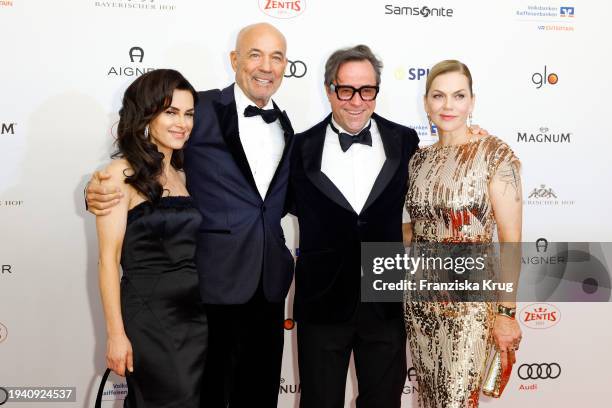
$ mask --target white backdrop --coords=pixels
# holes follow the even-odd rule
[[[542,236],[552,241],[612,241],[610,141],[609,112],[612,85],[607,71],[612,61],[610,46],[612,5],[603,1],[528,1],[444,0],[440,1],[370,0],[300,0],[279,2],[270,0],[199,1],[177,0],[1,0],[0,5],[0,355],[0,386],[76,386],[78,402],[58,404],[63,407],[92,407],[97,384],[104,369],[105,331],[98,293],[94,218],[84,211],[82,190],[91,172],[108,161],[122,92],[138,73],[149,68],[178,68],[199,90],[224,87],[234,80],[228,56],[240,27],[263,20],[276,25],[288,38],[288,59],[305,63],[305,76],[286,78],[274,99],[287,111],[297,131],[305,130],[329,112],[322,85],[324,61],[334,49],[359,43],[369,44],[385,63],[376,111],[392,120],[417,128],[424,144],[432,143],[422,106],[425,69],[441,59],[458,58],[471,67],[477,99],[473,120],[510,144],[522,161],[525,196],[524,239],[531,242]],[[515,373],[501,401],[483,400],[483,407],[607,406],[612,396],[610,304],[559,303],[520,306],[524,334],[518,364],[557,363],[562,369],[558,379],[520,379]],[[299,398],[294,330],[287,330],[279,407],[296,407]],[[105,407],[119,406],[123,390],[120,377],[107,387]],[[416,384],[413,370],[406,384],[403,407],[416,406]],[[290,249],[296,248],[297,221],[287,217],[283,222]],[[555,310],[539,327],[525,321],[528,312],[544,314]],[[348,381],[347,406],[354,402],[353,380]],[[37,407],[39,403],[20,403],[17,407]],[[137,51],[129,51],[139,46],[144,54],[141,61]]]

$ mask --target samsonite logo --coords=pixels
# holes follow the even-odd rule
[[[547,329],[557,324],[560,320],[561,315],[559,309],[552,304],[546,303],[534,303],[523,308],[520,313],[520,321],[526,326],[533,329]]]
[[[259,0],[259,7],[265,14],[271,17],[285,19],[297,17],[303,13],[305,9],[305,0],[284,1],[270,0]]]

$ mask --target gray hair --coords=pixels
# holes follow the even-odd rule
[[[344,63],[352,61],[361,61],[366,60],[370,62],[376,74],[376,85],[379,85],[381,81],[381,71],[383,66],[382,61],[377,58],[376,57],[368,46],[362,44],[352,47],[338,50],[331,54],[327,61],[325,66],[324,83],[327,86],[331,85],[336,78],[340,66]]]

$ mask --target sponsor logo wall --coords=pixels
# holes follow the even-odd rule
[[[384,117],[415,129],[424,147],[438,140],[423,110],[423,94],[428,71],[435,62],[445,59],[462,59],[472,70],[476,97],[475,122],[510,145],[522,162],[524,241],[533,242],[533,253],[523,255],[523,268],[565,266],[569,291],[600,294],[606,282],[597,273],[580,275],[584,264],[553,248],[553,242],[612,241],[612,217],[608,216],[612,193],[611,140],[604,121],[609,115],[610,80],[603,74],[594,87],[585,67],[607,67],[612,63],[612,56],[605,49],[605,39],[612,37],[612,26],[607,22],[612,6],[605,2],[513,1],[498,7],[485,0],[357,2],[349,0],[245,0],[238,2],[194,2],[171,0],[66,0],[62,3],[0,0],[0,35],[3,40],[0,70],[0,227],[0,386],[76,386],[79,401],[62,404],[66,408],[93,407],[93,398],[105,366],[106,335],[97,282],[97,250],[94,218],[83,210],[83,188],[92,172],[109,162],[123,90],[137,77],[158,67],[178,69],[200,90],[226,87],[234,76],[228,56],[240,27],[261,20],[275,25],[287,36],[289,60],[282,85],[274,99],[288,114],[297,132],[304,131],[325,116],[330,110],[322,84],[325,60],[334,49],[361,43],[369,44],[384,64],[376,111]],[[553,406],[606,406],[610,400],[607,367],[612,366],[612,352],[608,351],[612,326],[604,324],[612,311],[609,303],[564,303],[543,293],[532,301],[519,305],[517,316],[524,338],[509,386],[499,401],[481,397],[481,406],[501,408]],[[297,324],[293,319],[290,295],[283,327],[286,335],[279,408],[297,407],[300,395],[296,353]],[[103,408],[120,407],[127,389],[124,379],[113,376],[104,389]],[[401,407],[416,407],[418,394],[415,368],[410,360]],[[290,219],[282,222],[288,245],[298,254],[298,222]],[[358,387],[351,372],[347,381],[346,404],[353,407]]]

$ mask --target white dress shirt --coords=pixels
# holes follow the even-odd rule
[[[381,137],[375,121],[371,118],[371,126],[372,146],[355,143],[344,153],[341,148],[338,135],[333,131],[329,125],[327,127],[322,155],[321,170],[334,184],[344,196],[357,214],[361,212],[386,159]],[[332,123],[340,132],[349,133],[339,125],[332,117]]]
[[[238,117],[238,122],[239,136],[259,193],[263,200],[265,197],[271,182],[282,156],[285,144],[284,133],[278,119],[274,122],[267,124],[261,116],[245,117],[244,114],[245,109],[250,105],[257,106],[244,93],[236,83],[234,86],[234,94]],[[263,109],[274,109],[271,98]]]

